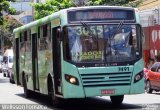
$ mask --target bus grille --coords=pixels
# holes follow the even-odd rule
[[[130,85],[131,81],[131,79],[132,73],[130,72],[124,72],[126,73],[122,72],[124,73],[104,73],[88,74],[81,74],[82,82],[84,87],[92,87],[107,86],[117,86]]]

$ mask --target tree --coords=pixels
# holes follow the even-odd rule
[[[8,48],[11,48],[12,47],[13,39],[13,30],[18,27],[22,25],[23,24],[21,24],[16,20],[14,19],[10,16],[5,16],[3,21],[3,25],[0,25],[0,34],[1,42],[0,47],[1,45],[1,51],[3,55],[4,50]]]
[[[138,7],[136,6],[140,5],[140,2],[141,4],[143,0],[89,0],[88,5],[109,5],[116,6],[114,5],[119,6],[127,6]]]
[[[31,5],[35,8],[35,19],[39,19],[48,15],[49,15],[54,12],[58,11],[58,10],[70,7],[74,7],[77,5],[73,3],[73,0],[48,0],[44,3],[35,3]],[[89,6],[102,5],[109,5],[128,6],[136,7],[143,1],[141,0],[135,0],[137,1],[133,0],[87,0],[89,1],[85,4]],[[81,2],[81,0],[78,1]]]
[[[3,12],[5,12],[9,14],[13,14],[17,11],[15,9],[10,7],[9,1],[15,2],[13,1],[15,0],[0,0],[0,25],[3,25],[3,20],[4,20],[3,16]]]
[[[39,19],[46,16],[51,14],[52,13],[57,11],[61,9],[67,8],[73,6],[73,2],[72,4],[71,0],[48,0],[44,3],[37,3],[33,4],[33,6],[35,9],[35,17],[34,15],[35,19]]]
[[[8,31],[8,28],[6,26],[10,23],[6,24],[6,23],[5,19],[6,20],[4,15],[3,14],[6,13],[5,15],[8,14],[15,14],[16,12],[17,11],[13,8],[11,8],[9,2],[14,2],[14,0],[0,0],[0,48],[1,46],[0,51],[2,55],[4,51],[4,45],[8,45],[10,47],[12,45],[10,39],[9,35],[10,36],[12,36],[12,32]]]

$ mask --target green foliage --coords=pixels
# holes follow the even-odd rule
[[[132,0],[89,0],[87,4],[88,5],[105,5],[118,6],[127,6],[138,7],[136,6],[140,5],[140,2],[141,4],[143,0],[136,0],[138,1]]]
[[[48,15],[50,15],[50,14],[55,12],[61,9],[67,8],[75,5],[70,1],[72,0],[47,0],[46,3],[40,3],[32,4],[32,5],[35,9],[35,17],[34,15],[35,19],[39,19]]]
[[[35,19],[39,19],[51,14],[61,9],[67,8],[70,7],[74,7],[75,5],[72,1],[74,0],[47,0],[46,3],[40,3],[32,4],[32,5],[35,9]],[[119,6],[129,6],[136,7],[143,1],[141,0],[136,1],[134,0],[88,0],[87,4],[85,4],[89,6],[102,5],[109,5],[116,6],[114,5]],[[78,0],[80,1],[82,0]]]
[[[18,27],[22,25],[15,20],[8,16],[7,16],[5,17],[4,18],[3,25],[0,26],[0,37],[3,37],[4,39],[4,48],[10,48],[12,46],[13,38],[13,30]]]
[[[128,5],[134,7],[138,7],[143,1],[144,0],[139,0],[137,1],[128,3]]]
[[[0,11],[0,25],[3,25],[3,15]]]
[[[15,0],[0,0],[0,25],[3,25],[3,19],[4,21],[2,12],[5,12],[9,14],[15,14],[16,10],[15,9],[10,7],[9,1],[13,1],[12,2]]]

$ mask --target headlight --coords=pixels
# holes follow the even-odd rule
[[[135,83],[141,80],[142,79],[144,74],[142,70],[140,73],[139,71],[139,73],[135,75],[134,79],[134,83]]]
[[[70,83],[75,85],[79,85],[78,79],[76,77],[66,74],[65,75],[65,80]]]

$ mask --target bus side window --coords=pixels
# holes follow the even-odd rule
[[[51,24],[44,24],[44,25],[38,28],[38,32],[39,44],[38,48],[39,46],[39,50],[47,50],[49,47],[50,42],[51,44]]]
[[[24,38],[24,41],[27,41],[27,31],[24,31],[23,35],[24,34],[23,36]]]
[[[26,39],[27,37],[26,46],[26,52],[30,52],[31,50],[31,30],[28,30],[27,33]]]
[[[43,37],[47,37],[47,24],[46,24],[44,25],[43,25],[42,29],[44,30],[42,31],[43,33]]]
[[[24,43],[23,41],[24,47],[24,52],[26,52],[26,47],[28,46],[26,46],[28,38],[27,40],[27,31],[24,31],[23,35],[24,39]]]
[[[24,33],[23,31],[20,35],[20,51],[23,52],[25,51],[25,44]]]

